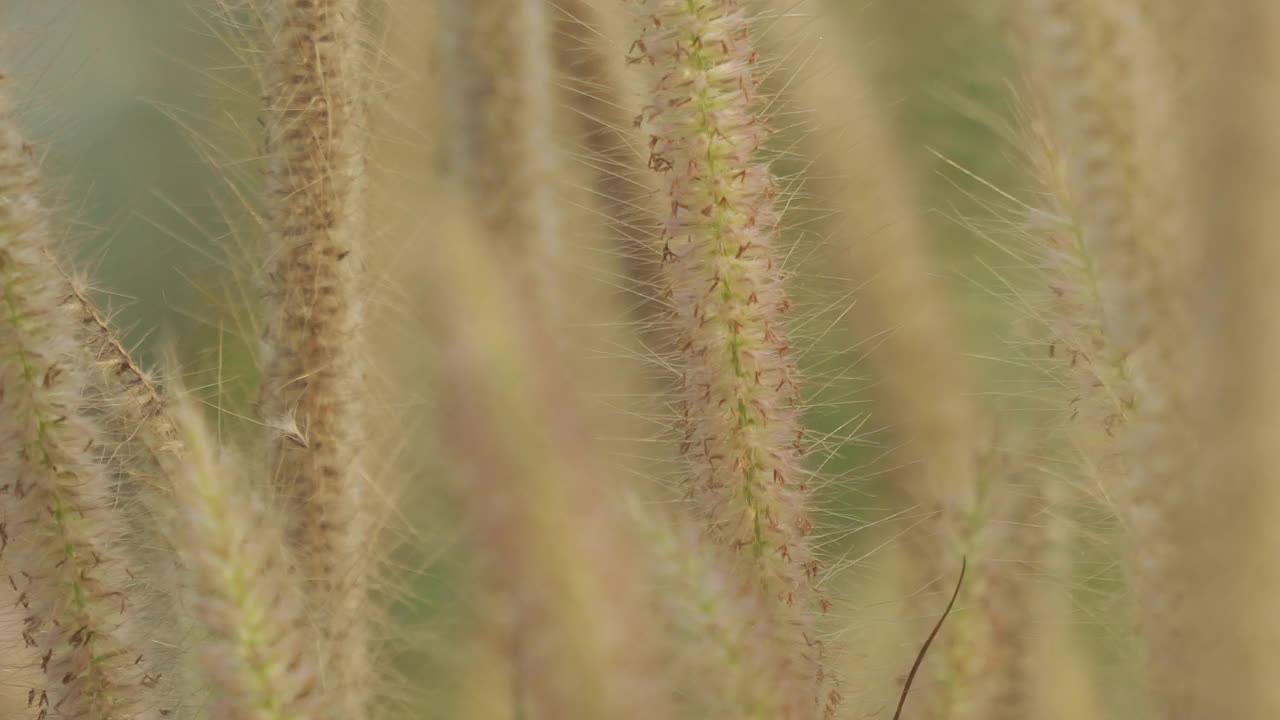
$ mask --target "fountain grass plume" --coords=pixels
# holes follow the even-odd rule
[[[659,599],[662,618],[673,638],[672,673],[675,689],[695,717],[724,715],[753,720],[767,720],[778,717],[787,706],[787,678],[777,678],[771,670],[778,665],[776,629],[769,621],[768,601],[726,565],[722,553],[689,518],[675,517],[637,497],[629,497],[629,508],[654,556],[653,577],[647,578]]]
[[[968,636],[963,646],[964,657],[955,661],[954,713],[957,718],[977,720],[1018,720],[1035,715],[1041,707],[1039,665],[1034,641],[1042,618],[1037,579],[1042,570],[1046,542],[1045,493],[1046,477],[1006,450],[996,450],[981,465],[982,482],[983,526],[974,532],[972,552],[976,559],[972,582],[965,595],[968,620],[964,627]]]
[[[129,353],[104,313],[93,304],[87,282],[61,270],[71,291],[67,301],[77,318],[82,357],[89,385],[84,404],[103,432],[100,453],[113,479],[112,492],[125,524],[118,542],[128,549],[135,565],[147,569],[133,578],[136,596],[144,599],[137,623],[148,628],[156,667],[168,667],[162,694],[167,706],[186,708],[203,689],[185,661],[185,643],[192,626],[180,592],[173,591],[183,585],[176,541],[169,531],[175,483],[186,469],[186,452],[162,385]],[[48,259],[51,266],[61,267],[51,252]]]
[[[646,586],[635,579],[646,576],[647,556],[619,501],[620,489],[600,461],[575,394],[572,369],[557,327],[537,304],[521,303],[523,288],[503,273],[510,260],[490,243],[476,242],[460,220],[447,228],[428,269],[441,366],[436,382],[450,464],[460,480],[458,490],[479,590],[475,603],[484,655],[499,663],[509,663],[517,710],[529,717],[665,717],[670,697],[655,646],[657,634],[636,630],[655,626]]]
[[[709,535],[735,557],[740,570],[766,597],[779,632],[779,676],[791,682],[780,717],[799,718],[833,714],[837,696],[822,662],[823,647],[815,636],[813,613],[825,605],[815,586],[821,567],[809,544],[808,496],[813,481],[803,463],[805,437],[799,421],[801,402],[785,323],[790,307],[783,285],[784,271],[775,244],[778,236],[777,183],[761,151],[771,132],[761,114],[760,69],[748,10],[733,0],[650,0],[640,10],[641,33],[629,59],[651,75],[652,89],[639,121],[651,136],[649,166],[661,176],[669,209],[661,235],[664,299],[670,304],[678,357],[682,452],[689,464],[689,493]]]
[[[365,61],[361,55],[358,4],[353,0],[263,0],[269,44],[269,97],[267,111],[270,288],[271,307],[265,346],[266,366],[262,389],[262,412],[268,425],[277,430],[275,472],[281,493],[290,499],[290,535],[309,586],[307,597],[318,617],[323,617],[323,648],[328,670],[324,675],[334,699],[348,717],[363,717],[369,685],[367,573],[371,558],[365,472],[361,459],[365,362],[363,341],[365,220],[364,173],[366,130],[364,121]]]
[[[245,468],[216,442],[206,428],[200,406],[189,397],[182,397],[176,407],[182,442],[189,450],[183,473],[174,480],[174,528],[182,558],[191,576],[192,606],[206,633],[201,654],[213,698],[213,716],[222,720],[317,720],[328,717],[349,717],[329,703],[322,690],[311,624],[307,620],[300,578],[289,557],[280,513],[266,505],[261,488],[249,484]]]
[[[78,316],[72,287],[49,259],[51,226],[40,200],[31,150],[15,127],[15,118],[5,99],[0,110],[0,295],[3,299],[0,327],[0,443],[0,569],[17,593],[24,620],[4,642],[32,648],[39,656],[39,674],[30,691],[27,715],[106,719],[159,718],[163,712],[156,688],[163,681],[134,623],[138,611],[133,572],[118,543],[125,523],[113,502],[109,471],[97,456],[104,433],[82,407],[89,385],[78,336]]]
[[[1014,224],[1022,247],[1006,250],[1033,269],[1036,286],[1030,298],[1020,297],[1025,312],[1035,326],[1031,341],[1037,362],[1055,381],[1053,402],[1066,425],[1083,465],[1101,476],[1089,479],[1114,489],[1117,477],[1127,472],[1122,450],[1135,407],[1133,381],[1120,353],[1113,349],[1103,319],[1099,270],[1083,236],[1080,213],[1069,190],[1062,148],[1038,103],[1033,102],[1026,107],[1023,138],[1031,167],[1039,184],[1036,202],[1025,207],[1026,215]]]
[[[1138,588],[1138,610],[1157,707],[1176,716],[1192,703],[1190,656],[1181,651],[1194,624],[1187,607],[1188,590],[1195,582],[1186,567],[1187,520],[1197,512],[1189,491],[1198,462],[1197,407],[1202,378],[1194,339],[1195,258],[1182,209],[1188,199],[1180,170],[1186,144],[1166,111],[1178,105],[1177,93],[1143,16],[1129,3],[1064,3],[1054,0],[1028,3],[1023,21],[1029,32],[1028,48],[1043,93],[1049,100],[1049,119],[1067,158],[1068,186],[1077,206],[1083,243],[1098,273],[1098,287],[1108,346],[1132,383],[1135,411],[1127,446],[1129,471],[1118,492],[1134,544],[1133,570]]]
[[[549,311],[560,312],[556,304],[561,283],[568,279],[560,272],[564,259],[563,209],[557,204],[560,164],[557,145],[555,75],[552,42],[552,20],[547,0],[449,0],[442,5],[441,42],[445,46],[444,61],[453,70],[442,78],[449,116],[452,169],[466,190],[466,200],[484,225],[485,239],[503,250],[528,294]]]

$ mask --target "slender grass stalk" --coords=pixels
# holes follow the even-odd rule
[[[310,589],[307,596],[322,623],[327,672],[323,674],[345,716],[363,717],[369,689],[367,571],[371,556],[365,474],[362,466],[364,370],[362,270],[365,262],[363,62],[359,53],[357,3],[353,0],[267,0],[272,75],[268,110],[271,296],[275,303],[268,326],[266,371],[262,390],[263,412],[269,424],[279,428],[275,474],[282,493],[292,500],[290,533]]]
[[[556,148],[554,65],[551,37],[552,27],[546,0],[448,0],[442,8],[442,41],[447,47],[444,60],[452,70],[444,77],[446,98],[451,109],[452,163],[466,190],[467,199],[482,221],[486,238],[502,249],[530,296],[551,312],[559,312],[556,303],[561,276],[559,269],[563,252],[562,213],[557,204],[558,157]]]
[[[487,655],[495,661],[511,663],[512,698],[518,714],[530,718],[668,717],[665,671],[657,665],[656,635],[636,630],[656,625],[642,579],[648,571],[640,540],[621,506],[612,476],[602,469],[575,395],[572,369],[542,308],[522,301],[522,284],[503,273],[509,260],[486,243],[473,243],[464,228],[450,230],[430,272],[439,344],[445,355],[437,385],[450,460],[458,473],[470,549],[474,550],[482,592],[476,600]]]
[[[24,621],[3,644],[30,648],[39,654],[39,677],[30,689],[29,715],[103,719],[160,717],[155,688],[162,680],[134,623],[136,613],[133,575],[118,545],[123,522],[111,500],[109,474],[93,453],[104,434],[82,409],[88,385],[77,345],[77,314],[68,302],[70,286],[49,260],[50,224],[37,196],[37,180],[27,146],[16,129],[8,105],[0,110],[0,307],[0,475],[0,569],[17,593]]]
[[[757,584],[768,600],[780,643],[778,676],[789,684],[780,716],[801,718],[833,713],[838,694],[828,686],[812,614],[822,602],[813,586],[821,568],[810,547],[807,499],[812,480],[803,464],[804,436],[799,420],[801,406],[785,323],[790,306],[783,287],[783,267],[774,247],[780,221],[774,206],[777,182],[759,153],[770,133],[758,111],[760,74],[747,11],[733,0],[653,0],[643,5],[641,37],[633,44],[632,62],[652,67],[655,84],[641,119],[652,135],[649,166],[662,176],[670,209],[662,235],[663,275],[678,337],[683,453],[691,466],[690,493],[711,537],[737,555],[739,568]]]
[[[868,356],[876,371],[876,412],[893,434],[895,450],[886,457],[896,505],[910,509],[909,518],[919,521],[904,535],[909,584],[913,595],[913,632],[924,635],[948,599],[976,495],[975,465],[978,455],[978,417],[970,397],[971,386],[956,323],[929,253],[928,240],[896,144],[857,57],[838,44],[829,30],[843,22],[828,4],[770,0],[767,43],[773,43],[785,58],[785,86],[806,129],[800,148],[812,165],[806,185],[821,206],[833,211],[823,227],[831,239],[830,261],[837,272],[859,290],[850,316],[859,327],[874,330],[875,349]],[[952,674],[949,646],[967,620],[962,615],[951,620],[941,648],[929,657],[907,706],[946,716],[948,699],[938,682]]]
[[[183,475],[175,479],[176,527],[181,555],[193,578],[193,608],[207,632],[203,654],[214,701],[214,716],[226,720],[311,720],[328,717],[346,717],[324,699],[308,629],[303,596],[286,549],[283,527],[256,489],[248,484],[241,465],[218,448],[206,429],[198,406],[188,398],[178,403],[177,418],[189,455]]]

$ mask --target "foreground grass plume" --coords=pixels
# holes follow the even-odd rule
[[[1082,237],[1101,274],[1099,285],[1107,330],[1118,357],[1125,361],[1151,329],[1153,309],[1142,304],[1140,288],[1147,286],[1151,269],[1142,263],[1134,196],[1136,178],[1132,98],[1132,69],[1135,61],[1115,17],[1096,2],[1072,3],[1055,0],[1038,0],[1027,5],[1022,20],[1027,30],[1032,66],[1048,100],[1050,120],[1066,151],[1069,189],[1079,211]]]
[[[1037,288],[1024,309],[1034,324],[1031,352],[1054,380],[1053,397],[1049,399],[1064,419],[1082,466],[1093,476],[1085,479],[1111,493],[1128,470],[1125,440],[1135,407],[1134,386],[1124,356],[1113,348],[1105,326],[1099,267],[1083,236],[1079,210],[1070,192],[1060,143],[1037,105],[1030,106],[1023,139],[1039,186],[1039,202],[1025,208],[1027,217],[1016,225],[1023,247],[1006,249],[1035,270]]]
[[[723,565],[720,552],[688,518],[672,517],[637,498],[631,498],[631,509],[654,556],[652,584],[661,601],[658,607],[676,642],[671,675],[676,693],[687,700],[694,718],[726,713],[743,718],[773,718],[786,701],[788,679],[776,677],[773,671],[778,664],[779,648],[768,624],[756,620],[768,614],[767,598],[743,588],[743,579]]]
[[[267,107],[270,298],[265,371],[262,388],[263,415],[277,430],[275,472],[281,493],[290,499],[290,534],[310,589],[306,595],[322,623],[328,671],[325,676],[344,715],[362,717],[369,679],[366,625],[368,618],[367,585],[369,532],[367,482],[361,461],[365,359],[362,345],[365,231],[363,70],[358,5],[354,0],[267,0],[263,8],[269,43],[269,103]]]
[[[1001,249],[1031,269],[1031,291],[1012,290],[1016,307],[1030,322],[1029,333],[1010,340],[1026,344],[1026,361],[1037,370],[1034,395],[1038,402],[1034,422],[1043,425],[1033,473],[1039,484],[1027,492],[1037,493],[1043,501],[1034,525],[1042,528],[1042,566],[1032,570],[1040,583],[1032,661],[1053,668],[1034,681],[1041,715],[1066,719],[1092,717],[1098,713],[1098,681],[1085,661],[1082,639],[1072,630],[1077,599],[1073,582],[1077,557],[1093,550],[1097,529],[1080,525],[1123,523],[1120,495],[1132,471],[1128,440],[1136,404],[1129,366],[1112,347],[1105,327],[1098,268],[1082,235],[1079,211],[1070,193],[1064,154],[1039,102],[1027,102],[1018,137],[1039,185],[1032,204],[1017,204],[1011,228],[1015,240]]]
[[[661,175],[670,209],[661,236],[665,299],[671,305],[679,357],[682,451],[690,465],[689,491],[710,535],[739,557],[738,565],[769,599],[781,647],[779,675],[791,683],[777,717],[800,718],[833,714],[839,695],[828,683],[811,615],[822,602],[814,586],[821,569],[807,538],[812,527],[807,505],[812,480],[803,464],[804,436],[799,420],[801,402],[785,324],[790,305],[783,287],[784,270],[776,247],[779,219],[774,203],[777,183],[760,152],[770,133],[758,111],[760,73],[747,10],[731,0],[653,0],[641,9],[642,34],[632,47],[631,60],[653,76],[653,89],[640,119],[652,136],[649,166]]]
[[[175,531],[183,560],[191,576],[193,610],[208,634],[201,653],[213,699],[215,717],[227,720],[312,720],[329,717],[346,717],[327,702],[322,690],[302,592],[288,554],[281,515],[269,508],[262,496],[262,488],[249,484],[245,467],[218,446],[206,428],[199,406],[191,398],[183,398],[176,408],[181,437],[189,452],[182,476],[174,479]]]
[[[93,366],[98,372],[94,382],[101,386],[99,392],[104,401],[111,400],[115,406],[109,409],[111,415],[118,417],[125,435],[136,439],[142,446],[152,466],[149,471],[133,470],[133,476],[148,477],[161,493],[169,490],[183,466],[184,448],[162,388],[149,372],[141,367],[124,346],[109,322],[93,303],[84,284],[64,274],[71,289],[83,333],[81,337]],[[55,265],[56,259],[49,254],[48,261]]]
[[[0,328],[0,477],[0,568],[17,594],[23,623],[5,626],[4,646],[32,649],[39,657],[39,670],[22,713],[32,718],[48,716],[119,719],[161,717],[157,689],[164,672],[152,668],[149,649],[134,622],[136,614],[133,574],[118,542],[124,523],[112,501],[107,467],[98,460],[100,429],[80,408],[89,383],[78,338],[77,311],[70,285],[49,259],[50,222],[38,196],[38,182],[29,153],[5,97],[0,108],[0,290],[4,302]]]
[[[169,531],[176,482],[185,471],[187,460],[185,446],[172,417],[172,408],[161,384],[132,357],[108,319],[91,301],[87,283],[63,271],[72,294],[67,302],[75,313],[89,388],[81,402],[100,427],[99,451],[112,478],[113,503],[122,509],[123,527],[116,544],[128,548],[134,566],[146,569],[130,578],[142,608],[136,622],[147,627],[155,666],[168,668],[161,694],[165,708],[188,709],[203,687],[186,662],[182,639],[193,629],[181,594],[173,589],[184,586],[177,550],[180,544]],[[47,258],[51,266],[62,266],[52,254]]]

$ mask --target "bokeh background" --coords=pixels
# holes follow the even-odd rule
[[[258,275],[254,190],[260,176],[259,88],[233,37],[209,18],[223,9],[214,0],[7,0],[0,5],[3,66],[19,87],[18,101],[37,145],[50,191],[61,206],[62,231],[131,345],[152,364],[168,346],[177,348],[189,386],[213,388],[228,411],[250,414],[255,383],[253,303]],[[1009,309],[992,274],[1008,257],[973,229],[1008,224],[1007,203],[976,178],[1020,198],[1036,192],[1018,147],[1019,76],[999,3],[985,0],[829,0],[841,9],[847,25],[829,31],[847,35],[875,83],[876,101],[886,107],[916,191],[939,272],[946,282],[984,406],[1017,409],[1028,373],[1006,359],[1018,314]],[[852,527],[874,528],[895,510],[887,505],[874,462],[879,457],[873,408],[866,442],[851,442],[824,469],[841,480],[823,501]],[[1082,555],[1073,588],[1081,618],[1103,653],[1122,654],[1123,642],[1106,638],[1108,603],[1118,592],[1114,563],[1103,553],[1097,559]],[[404,561],[418,579],[400,611],[406,627],[417,622],[413,615],[455,600],[448,549],[442,546]],[[891,625],[899,615],[892,590],[879,596],[849,591],[843,612]],[[843,557],[858,557],[894,535],[892,526],[865,533],[850,533],[829,550]],[[391,88],[399,101],[418,92],[426,108],[433,66],[399,68],[398,79],[423,77],[421,87],[406,81]],[[843,412],[813,414],[814,431],[830,433],[867,406],[851,402]],[[854,366],[842,392],[869,396],[870,371]],[[397,4],[420,5],[427,0],[383,0],[369,9],[375,22]],[[396,141],[414,137],[412,116],[399,116]],[[905,668],[910,651],[874,663]],[[857,330],[826,340],[832,348],[846,347]],[[451,629],[423,621],[428,636],[445,637]],[[441,661],[404,651],[404,664]],[[874,577],[854,567],[849,586]],[[826,363],[831,357],[818,351],[807,356]]]

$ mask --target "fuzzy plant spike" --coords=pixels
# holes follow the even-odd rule
[[[271,51],[271,79],[268,112],[270,239],[269,297],[274,301],[268,328],[262,403],[265,419],[277,432],[275,471],[280,492],[290,499],[290,537],[310,588],[307,595],[324,628],[325,679],[346,717],[362,717],[368,685],[366,569],[371,557],[365,476],[359,451],[364,444],[361,398],[365,393],[362,333],[364,245],[364,126],[357,4],[354,0],[267,0],[266,13]]]
[[[453,151],[449,160],[483,226],[487,240],[503,251],[517,280],[534,301],[551,312],[559,312],[557,299],[563,276],[559,271],[563,253],[563,213],[557,202],[559,161],[557,157],[555,117],[555,82],[551,16],[547,0],[446,0],[441,9],[445,61],[452,70],[442,80],[449,109]]]
[[[783,287],[784,272],[775,245],[780,220],[774,206],[777,184],[760,151],[770,132],[761,116],[760,75],[748,11],[733,0],[648,0],[641,13],[642,34],[632,46],[631,61],[651,71],[654,85],[640,120],[651,136],[649,166],[662,177],[670,210],[661,235],[665,297],[671,305],[679,357],[682,451],[690,466],[689,492],[710,536],[736,557],[741,569],[768,599],[781,648],[779,674],[792,684],[779,717],[802,718],[833,712],[837,695],[824,674],[821,645],[814,632],[814,612],[825,603],[814,586],[821,567],[810,547],[807,503],[812,479],[803,464],[804,433],[799,420],[801,400],[785,324],[790,305]]]
[[[31,150],[16,129],[8,101],[0,111],[0,308],[0,515],[0,570],[16,593],[23,619],[20,626],[5,625],[11,635],[0,643],[35,651],[40,669],[29,689],[29,702],[17,717],[116,720],[162,717],[157,688],[163,680],[135,623],[134,575],[119,545],[123,522],[112,500],[108,469],[97,460],[102,431],[82,410],[88,384],[77,339],[77,314],[69,284],[49,259],[50,225],[37,196],[37,176],[31,164]]]
[[[649,572],[638,534],[619,503],[617,482],[600,460],[577,398],[571,359],[562,352],[555,324],[535,305],[517,301],[519,290],[501,272],[500,252],[487,243],[471,243],[469,231],[457,221],[427,271],[436,306],[465,301],[464,311],[435,313],[443,356],[438,385],[448,460],[460,480],[458,491],[479,588],[474,604],[482,622],[480,650],[495,662],[509,665],[517,715],[532,718],[622,718],[669,717],[666,673],[655,648],[661,634],[644,630],[656,627],[646,584],[636,580]]]
[[[1116,23],[1096,0],[1076,3],[1063,0],[1035,0],[1026,4],[1021,20],[1027,32],[1030,60],[1049,105],[1049,117],[1066,153],[1068,187],[1080,213],[1079,221],[1085,244],[1101,274],[1098,285],[1108,334],[1118,358],[1125,359],[1136,349],[1145,330],[1154,323],[1150,309],[1141,302],[1141,290],[1152,270],[1140,257],[1134,193],[1136,179],[1133,119],[1129,91],[1134,58]]]
[[[67,275],[83,332],[82,339],[89,351],[91,366],[97,370],[96,384],[101,386],[101,395],[119,405],[109,410],[124,424],[129,436],[137,438],[154,466],[153,482],[165,490],[172,486],[172,478],[180,472],[185,451],[171,415],[168,402],[159,383],[138,363],[124,346],[109,322],[93,303],[84,284]],[[50,254],[49,261],[54,264],[55,260]]]
[[[661,601],[662,618],[675,639],[672,662],[677,691],[697,717],[726,715],[738,718],[764,720],[778,717],[786,702],[787,680],[773,675],[778,651],[768,623],[757,621],[769,612],[762,594],[742,591],[743,580],[723,564],[720,548],[710,545],[701,530],[687,518],[670,517],[633,496],[628,504],[654,557],[652,585]]]
[[[1136,407],[1130,370],[1111,346],[1103,321],[1099,271],[1082,235],[1078,214],[1066,183],[1062,155],[1049,127],[1033,109],[1026,133],[1026,144],[1033,149],[1030,159],[1040,183],[1042,203],[1029,208],[1024,230],[1029,248],[1021,258],[1036,271],[1040,302],[1030,301],[1030,313],[1038,326],[1034,349],[1047,374],[1056,379],[1057,396],[1050,401],[1060,406],[1083,465],[1099,476],[1088,479],[1114,487],[1113,475],[1126,472],[1121,443]]]
[[[1049,381],[1037,393],[1052,412],[1044,434],[1050,445],[1036,453],[1046,464],[1035,469],[1041,486],[1032,489],[1045,497],[1042,511],[1011,531],[1020,534],[1043,525],[1043,575],[1052,582],[1038,596],[1037,634],[1028,657],[1039,669],[1035,682],[1039,715],[1068,719],[1095,717],[1098,691],[1082,654],[1083,642],[1071,629],[1075,599],[1072,587],[1076,557],[1086,552],[1093,539],[1078,525],[1094,515],[1106,524],[1119,523],[1116,490],[1132,472],[1127,443],[1135,407],[1134,389],[1128,367],[1112,349],[1104,326],[1098,270],[1082,235],[1079,213],[1068,187],[1065,157],[1039,102],[1027,102],[1021,136],[1031,170],[1039,183],[1037,203],[1024,207],[1025,215],[1013,224],[1018,244],[1005,249],[1034,270],[1035,292],[1023,301],[1032,326],[1029,336],[1016,339],[1027,343],[1029,359]],[[1061,466],[1046,460],[1061,457]]]
[[[1126,448],[1130,459],[1129,473],[1117,490],[1134,544],[1132,564],[1138,590],[1138,611],[1157,707],[1176,717],[1191,701],[1187,658],[1181,651],[1194,624],[1186,603],[1192,580],[1185,567],[1186,522],[1196,511],[1189,489],[1198,458],[1197,399],[1201,379],[1194,341],[1195,264],[1180,212],[1187,196],[1178,185],[1182,140],[1158,109],[1172,106],[1163,63],[1151,54],[1155,45],[1134,6],[1126,3],[1065,3],[1054,0],[1038,0],[1025,6],[1030,52],[1049,103],[1051,121],[1067,158],[1068,188],[1076,203],[1084,246],[1095,268],[1108,346],[1132,384],[1134,415]],[[1145,132],[1134,131],[1140,121]]]
[[[64,273],[71,294],[66,300],[76,316],[79,333],[76,340],[83,349],[80,357],[88,379],[88,390],[84,402],[103,433],[100,454],[113,480],[113,501],[120,509],[124,525],[119,543],[129,548],[133,563],[148,571],[133,578],[135,595],[143,600],[136,621],[148,627],[156,667],[167,667],[162,694],[166,707],[185,708],[202,692],[183,656],[186,650],[184,639],[192,628],[181,594],[172,591],[181,584],[181,571],[174,539],[168,531],[175,481],[185,470],[185,451],[161,385],[131,356],[102,312],[91,302],[86,281]],[[51,253],[48,259],[51,267],[60,264]]]
[[[1036,579],[1042,568],[1046,541],[1044,491],[1047,477],[1039,474],[1009,452],[996,450],[979,470],[984,474],[984,525],[973,540],[976,563],[966,601],[968,635],[964,657],[958,661],[958,697],[953,701],[955,717],[964,720],[1021,720],[1035,715],[1043,700],[1039,697],[1038,670],[1041,663],[1035,652],[1034,640],[1042,619]]]
[[[198,404],[186,397],[177,406],[177,419],[189,454],[183,474],[175,482],[176,532],[183,561],[192,577],[193,609],[207,632],[202,654],[214,701],[214,717],[220,720],[318,720],[328,717],[347,717],[325,701],[320,685],[298,576],[292,573],[279,514],[268,508],[258,489],[249,485],[242,466],[220,449],[207,430]]]

